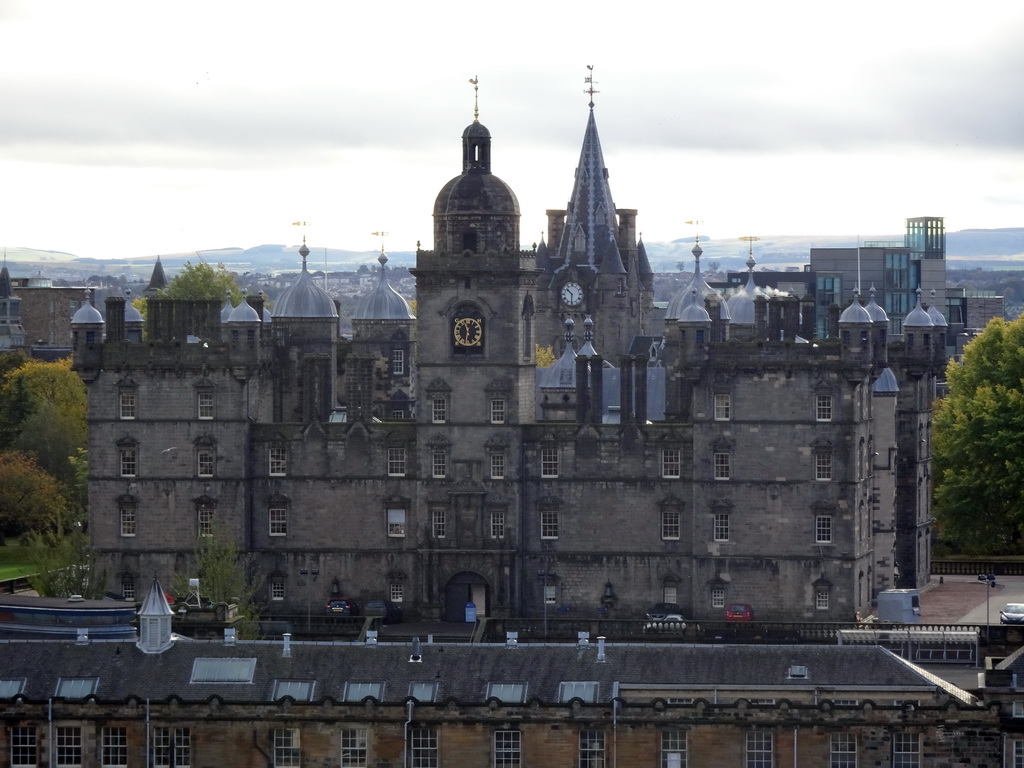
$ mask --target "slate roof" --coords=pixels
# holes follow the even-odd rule
[[[611,700],[616,683],[631,685],[673,685],[720,688],[764,686],[773,689],[846,687],[863,692],[878,688],[935,691],[938,679],[880,647],[607,644],[604,661],[599,661],[597,642],[584,649],[574,645],[521,644],[513,649],[503,645],[421,644],[421,662],[410,662],[411,644],[293,643],[286,658],[282,642],[258,641],[229,645],[219,641],[190,641],[179,639],[172,648],[161,654],[144,654],[132,642],[94,641],[82,645],[71,641],[7,641],[0,643],[0,657],[4,658],[0,679],[26,678],[22,696],[37,702],[54,695],[60,677],[98,677],[96,696],[101,701],[121,701],[132,695],[160,702],[173,695],[184,701],[202,701],[215,694],[226,701],[253,702],[271,700],[275,680],[316,680],[313,698],[342,700],[346,682],[385,682],[384,702],[403,702],[412,682],[439,682],[437,701],[452,697],[464,703],[485,702],[488,683],[526,682],[528,699],[556,702],[560,681],[599,682],[598,702]],[[190,683],[194,660],[198,658],[256,659],[252,683]],[[809,671],[807,679],[788,679],[791,665],[805,665]],[[968,693],[950,686],[947,690],[965,702],[974,702]]]

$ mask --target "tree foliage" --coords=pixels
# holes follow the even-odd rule
[[[14,451],[0,452],[0,543],[6,535],[19,535],[24,532],[54,530],[64,526],[67,513],[67,505],[59,485],[52,475],[40,468],[33,457]]]
[[[101,599],[104,595],[107,574],[98,567],[94,550],[90,546],[87,535],[81,527],[76,526],[71,530],[59,534],[51,531],[40,531],[30,534],[28,541],[32,548],[38,572],[29,578],[30,584],[41,596],[56,597],[67,597],[79,595],[87,599]]]
[[[546,368],[551,366],[557,361],[552,346],[543,346],[538,343],[535,347],[535,359],[537,368]]]
[[[1019,554],[1024,552],[1024,440],[1024,319],[1007,322],[996,318],[966,347],[960,363],[951,362],[947,370],[949,394],[937,402],[933,419],[933,454],[936,483],[935,508],[943,539],[966,552],[984,554]]]
[[[167,296],[177,299],[224,301],[226,294],[231,293],[232,303],[236,306],[243,298],[243,293],[237,282],[235,273],[229,272],[221,262],[215,268],[204,262],[193,264],[187,260],[179,273],[168,284],[165,292]]]

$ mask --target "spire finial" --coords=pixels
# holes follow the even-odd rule
[[[474,123],[479,123],[478,92],[478,84],[479,80],[477,75],[469,79],[469,82],[474,85]]]
[[[684,223],[691,225],[695,227],[695,245],[699,247],[699,227],[703,222],[702,220],[695,219],[691,220],[688,220]]]
[[[592,73],[594,68],[593,65],[586,65],[589,73],[587,77],[585,77],[585,82],[589,87],[583,91],[590,96],[589,107],[592,111],[595,105],[593,99],[593,95],[600,92],[594,89],[595,82]]]

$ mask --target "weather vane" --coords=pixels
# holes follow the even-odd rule
[[[589,87],[583,91],[590,96],[589,106],[592,110],[595,105],[593,99],[594,94],[599,93],[594,87],[595,83],[592,75],[593,69],[593,65],[586,65],[590,74],[585,78],[585,82]]]
[[[390,233],[380,230],[382,231],[375,231],[370,234],[374,236],[379,236],[381,239],[381,254],[383,254],[385,249],[384,246],[384,238]]]
[[[752,252],[753,242],[758,241],[760,238],[756,236],[742,236],[737,239],[749,242],[748,251],[748,256],[752,257]]]
[[[693,220],[687,220],[685,223],[689,225],[693,225],[695,228],[695,243],[699,245],[699,226],[704,223],[702,220],[695,219]]]
[[[303,234],[302,236],[304,245],[306,242],[306,237],[305,228],[309,226],[309,222],[303,221],[296,221],[291,223],[294,226],[298,226],[303,228]]]
[[[475,77],[469,79],[469,82],[474,85],[474,122],[478,122],[479,115],[478,102],[478,83],[479,81],[478,76],[473,76]]]

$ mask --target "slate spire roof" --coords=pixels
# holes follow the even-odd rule
[[[616,209],[612,197],[592,103],[572,192],[568,206],[565,225],[555,259],[559,270],[574,265],[599,271],[604,274],[627,274],[616,242]]]
[[[149,284],[142,294],[145,296],[152,296],[167,288],[167,281],[161,261],[158,255],[152,272]]]

